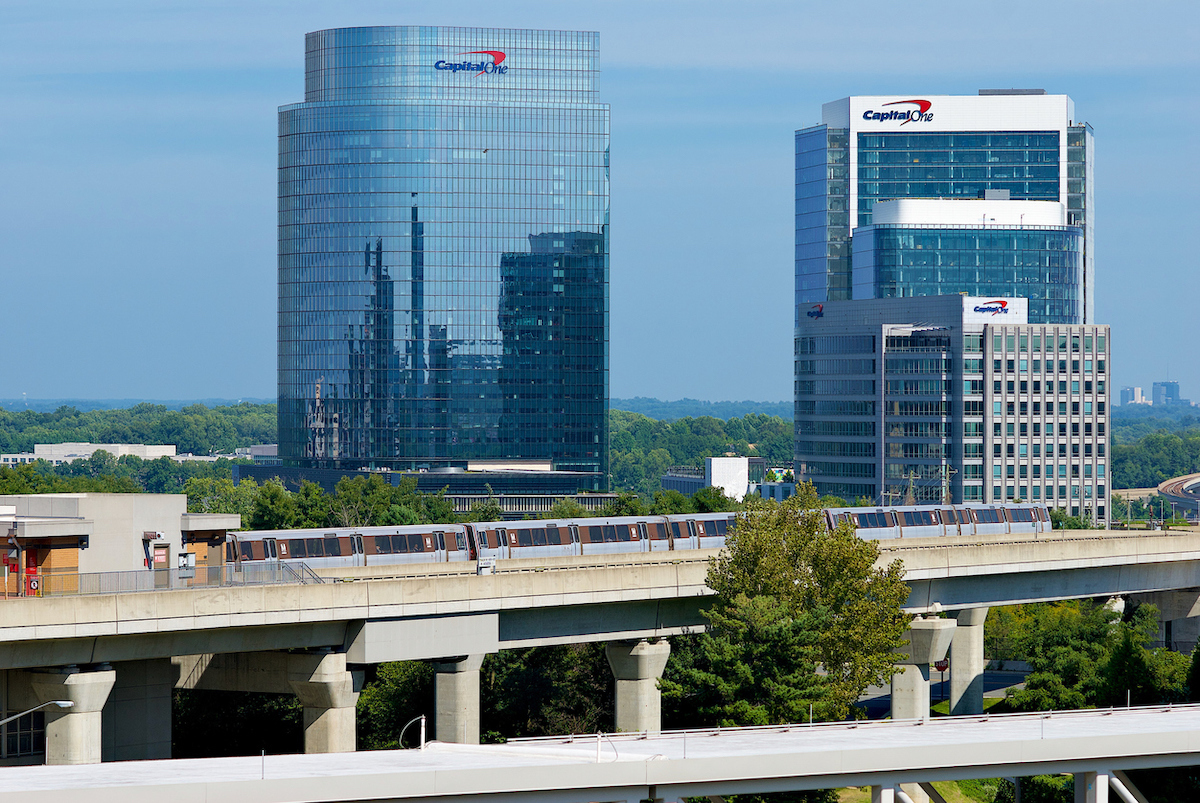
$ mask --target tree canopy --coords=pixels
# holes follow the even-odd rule
[[[695,639],[692,655],[682,655],[662,681],[664,696],[688,725],[773,724],[806,720],[810,704],[816,719],[844,719],[866,686],[887,681],[909,620],[900,607],[908,595],[899,560],[880,570],[874,565],[880,555],[876,542],[859,539],[849,523],[827,530],[816,492],[806,483],[785,503],[751,499],[727,539],[727,547],[711,564],[707,583],[717,594],[710,614],[711,631]]]

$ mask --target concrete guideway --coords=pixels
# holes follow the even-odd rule
[[[272,803],[355,800],[461,801],[486,797],[494,801],[534,800],[549,803],[658,800],[668,803],[695,796],[871,785],[882,800],[899,800],[898,786],[949,780],[1056,773],[1075,773],[1082,799],[1094,803],[1120,799],[1120,770],[1200,765],[1200,705],[978,717],[950,717],[927,722],[902,720],[646,734],[594,735],[514,741],[504,745],[431,744],[422,750],[119,763],[72,767],[27,766],[5,768],[5,800],[36,803],[82,794],[97,802],[158,803],[162,800]]]

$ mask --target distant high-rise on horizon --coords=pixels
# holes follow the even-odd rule
[[[1094,323],[1093,136],[1091,127],[1076,118],[1072,98],[1036,90],[981,90],[977,96],[898,95],[850,97],[823,105],[821,124],[795,132],[795,292],[797,325],[811,305],[835,300],[956,294],[1028,297],[1030,323]]]
[[[391,26],[321,30],[306,36],[306,100],[279,108],[279,456],[285,465],[342,469],[379,468],[402,470],[465,467],[470,461],[548,460],[554,469],[586,473],[580,487],[604,488],[608,469],[609,108],[599,101],[599,35],[593,32]]]

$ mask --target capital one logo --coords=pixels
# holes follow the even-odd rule
[[[928,111],[932,105],[931,101],[920,99],[897,101],[884,104],[884,107],[897,106],[911,107],[915,108],[894,109],[886,111],[875,111],[869,109],[863,113],[862,119],[870,121],[888,121],[901,120],[901,126],[914,122],[929,122],[933,120],[933,113]]]
[[[1010,311],[1007,308],[1007,301],[1003,300],[993,300],[974,307],[974,312],[985,313],[990,313],[993,315],[1006,314]]]
[[[823,317],[823,304],[816,304],[807,312],[807,316],[811,318],[818,318]]]
[[[476,62],[468,60],[460,62],[448,62],[444,60],[439,60],[433,65],[436,70],[448,71],[455,73],[460,71],[475,72],[476,76],[486,74],[493,74],[502,75],[507,73],[508,66],[501,66],[507,57],[503,51],[493,50],[485,50],[483,51],[472,51],[455,54],[459,55],[484,55],[492,57],[490,61],[480,60]]]

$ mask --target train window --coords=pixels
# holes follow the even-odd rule
[[[719,536],[725,536],[727,532],[727,521],[723,519],[718,519],[711,522],[713,532],[712,534]]]
[[[629,543],[635,536],[635,529],[624,525],[620,525],[615,527],[617,538],[619,541]]]
[[[408,554],[411,550],[409,537],[405,535],[396,535],[390,537],[393,553]]]
[[[254,555],[253,542],[247,541],[242,541],[240,544],[242,556],[242,560],[253,560],[255,559]]]
[[[879,528],[885,528],[893,526],[890,516],[884,512],[875,512],[873,513],[866,513],[852,514],[856,521],[857,527],[866,529]]]
[[[281,549],[281,556],[295,558],[304,558],[308,557],[304,539],[288,539],[287,541],[279,540],[278,543],[282,546],[286,544],[286,550]]]
[[[317,538],[305,539],[305,546],[307,553],[307,557],[311,558],[324,557],[323,539]]]
[[[994,509],[974,509],[973,512],[976,523],[1002,523],[1001,511]]]
[[[392,543],[390,537],[381,535],[379,536],[366,536],[367,541],[373,548],[373,554],[390,554],[392,551]]]
[[[937,524],[935,516],[935,511],[901,511],[903,522],[905,526],[927,526]]]
[[[226,542],[225,547],[225,559],[227,563],[234,562],[234,557],[233,546],[231,542]]]
[[[344,550],[343,541],[347,541],[350,539],[340,539],[336,537],[326,537],[324,540],[324,552],[327,557],[337,557],[342,555]]]
[[[607,543],[617,542],[618,540],[615,526],[610,525],[606,525],[601,528],[603,541]]]
[[[951,525],[956,524],[958,521],[956,511],[952,510],[942,510],[940,513],[941,521],[946,524]]]
[[[679,539],[687,537],[681,532],[681,528],[679,522],[670,522],[670,527],[673,533],[674,537]]]
[[[550,545],[560,545],[563,543],[561,534],[557,526],[550,526],[546,528],[546,543]]]
[[[1017,508],[1012,509],[1008,509],[1009,521],[1017,523],[1029,523],[1033,521],[1033,512],[1031,509]]]
[[[532,538],[532,542],[534,546],[543,546],[547,545],[546,528],[534,528],[530,530]]]

